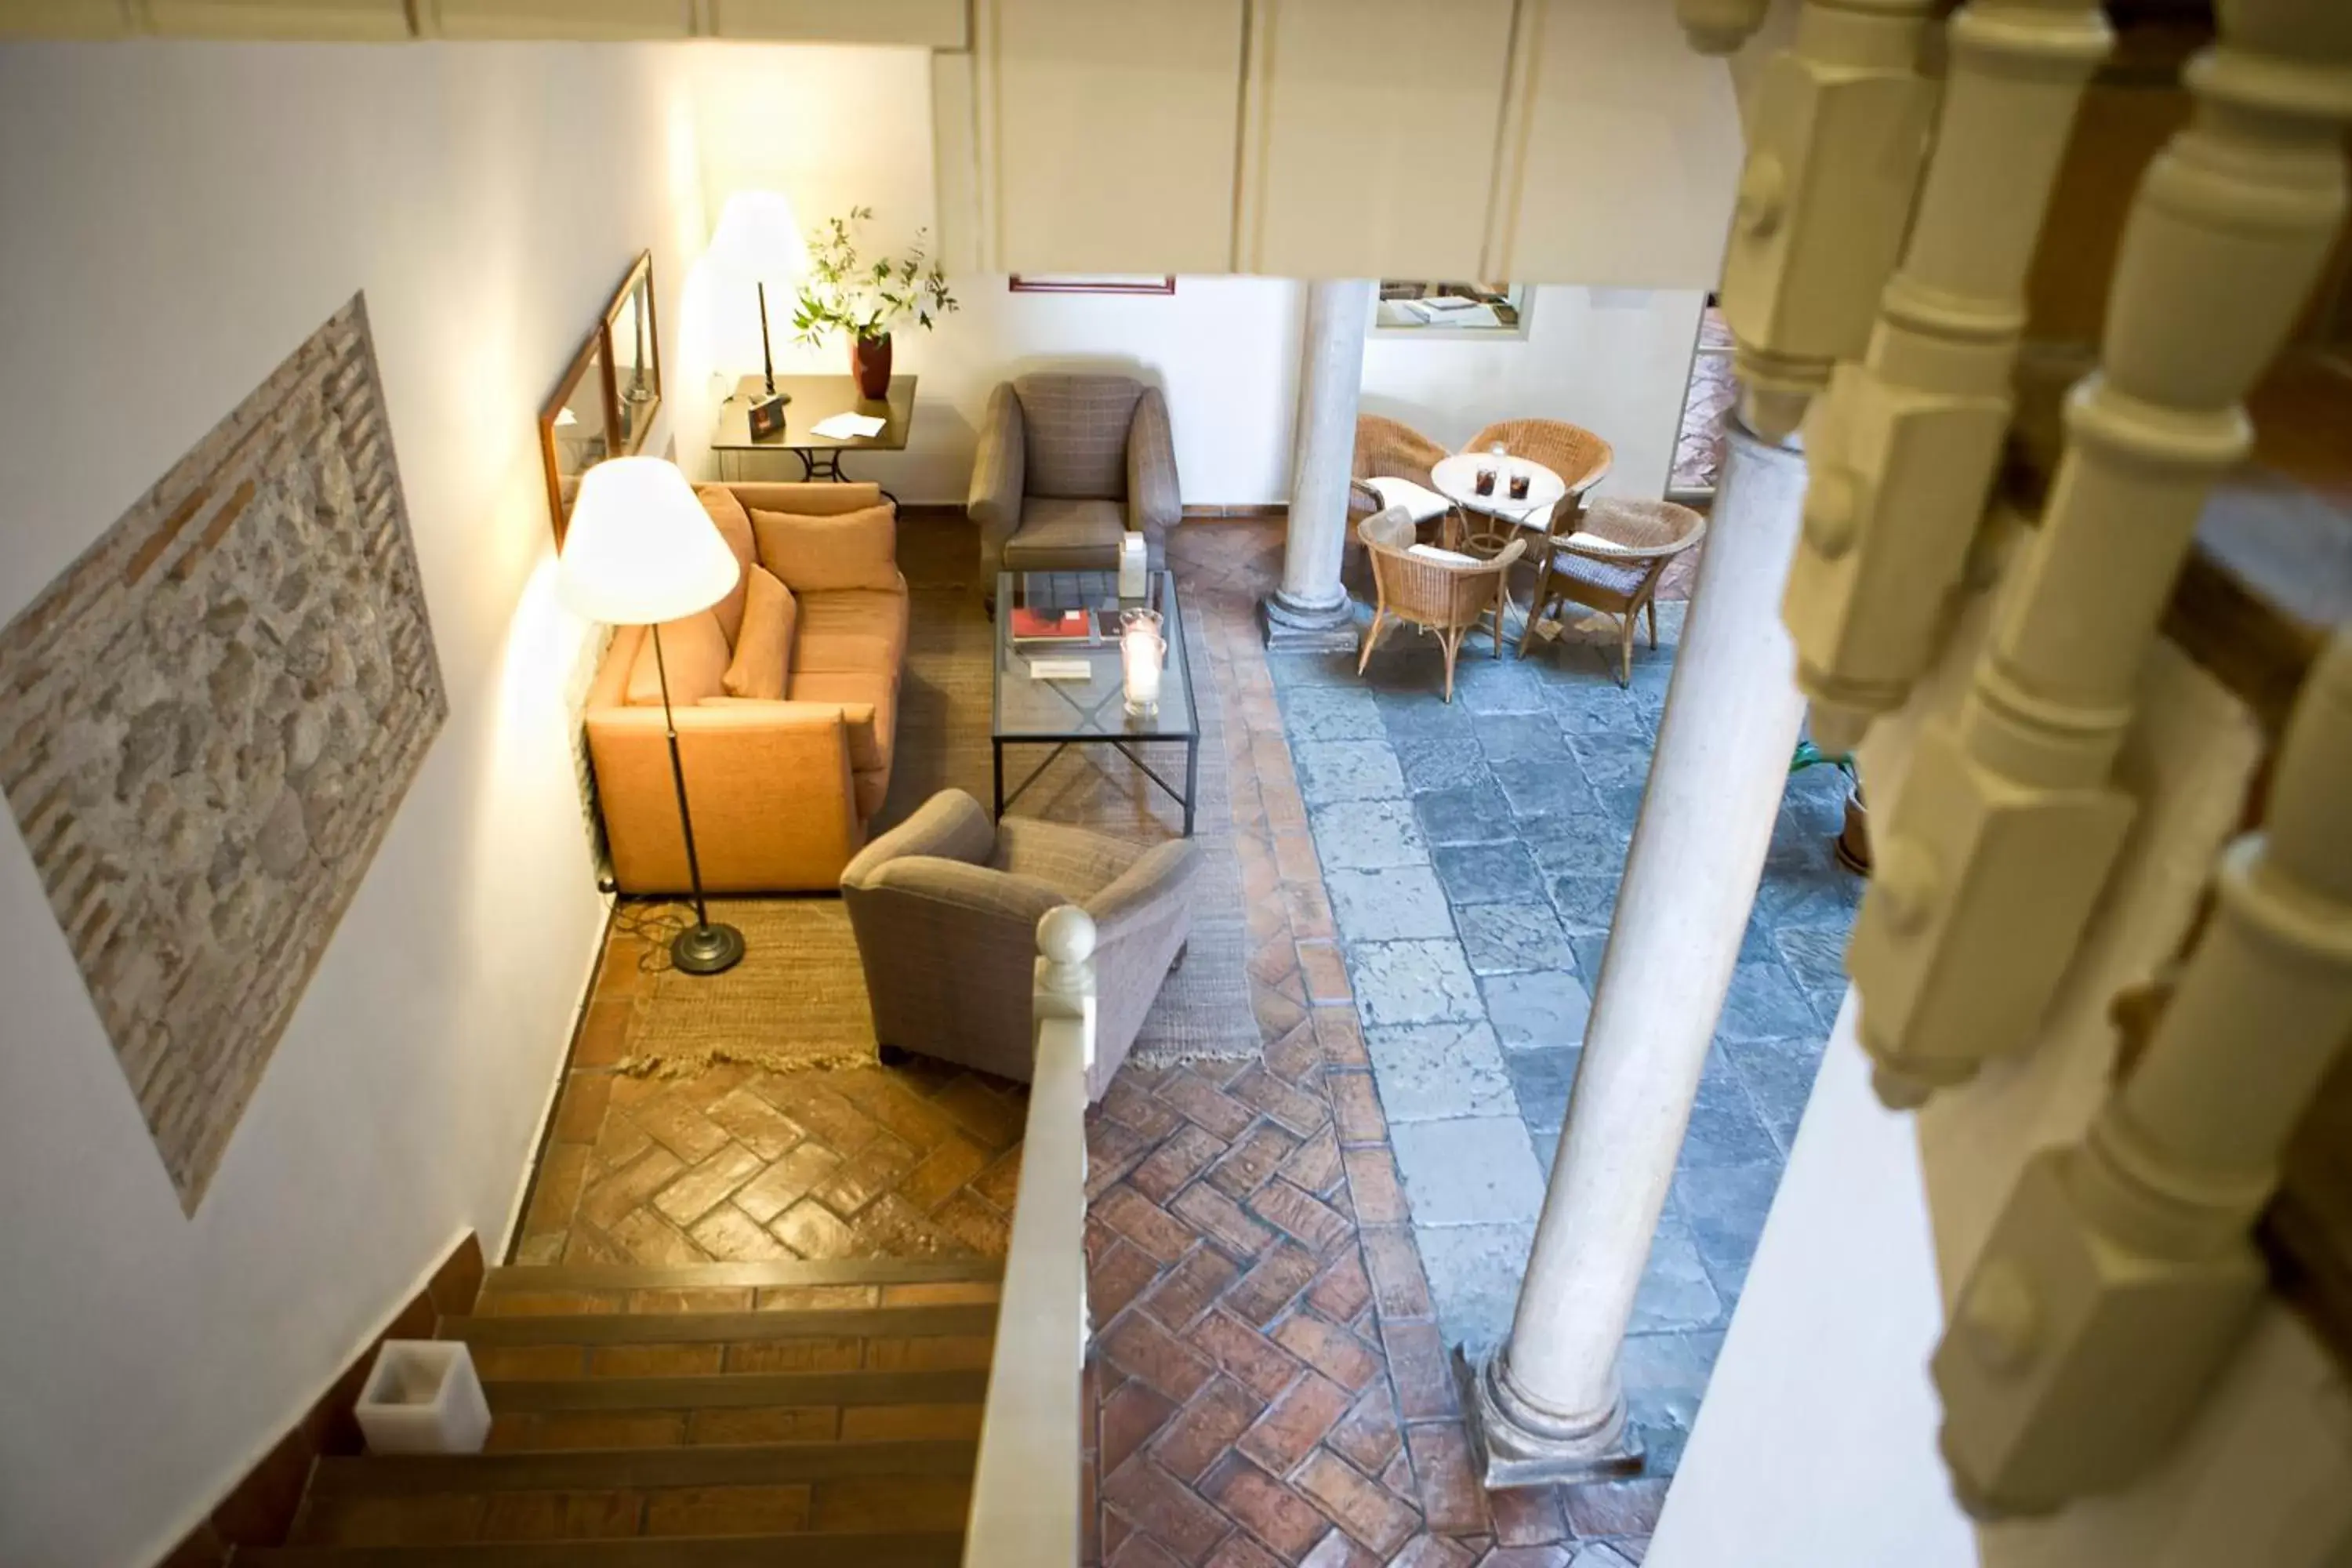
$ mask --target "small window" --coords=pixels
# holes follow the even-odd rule
[[[1382,332],[1477,335],[1493,334],[1525,336],[1528,313],[1528,287],[1506,283],[1456,281],[1383,281],[1381,285],[1374,326]]]

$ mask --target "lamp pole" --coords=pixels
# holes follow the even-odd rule
[[[758,294],[762,337],[763,364],[766,392],[772,396],[776,391],[772,363],[768,311],[765,295],[764,280],[754,280]]]
[[[700,975],[718,973],[734,966],[745,954],[745,942],[740,931],[729,924],[713,925],[709,920],[690,815],[678,739],[674,722],[658,623],[650,626],[663,701],[665,727],[684,837],[696,922],[672,941],[672,963],[680,972]]]

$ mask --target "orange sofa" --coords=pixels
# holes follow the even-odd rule
[[[907,586],[895,563],[895,513],[875,485],[762,483],[697,486],[708,510],[745,566],[746,584],[713,612],[717,632],[692,617],[664,626],[663,647],[704,887],[712,893],[834,890],[887,790],[908,617]],[[584,722],[617,884],[630,894],[676,894],[688,889],[688,863],[646,627],[620,627],[590,689]],[[743,630],[745,590],[755,563],[781,580],[788,593],[781,699],[730,695],[714,661],[734,656]],[[732,681],[748,654],[724,668]]]

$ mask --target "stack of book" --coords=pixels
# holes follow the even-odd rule
[[[1025,649],[1063,648],[1081,651],[1101,646],[1093,613],[1082,608],[1064,610],[1019,606],[1011,611],[1011,637],[1015,647]]]

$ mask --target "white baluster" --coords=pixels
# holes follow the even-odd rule
[[[2126,222],[2105,328],[2103,366],[2068,396],[2068,441],[2042,526],[2010,589],[1958,716],[1923,731],[1848,957],[1863,1002],[1860,1031],[1889,1104],[1915,1105],[1936,1087],[1967,1080],[1985,1058],[2022,1048],[2049,1003],[2134,812],[2110,776],[2139,670],[2212,481],[2247,453],[2252,433],[2241,400],[2278,350],[2317,277],[2347,205],[2342,128],[2352,116],[2352,7],[2325,0],[2242,0],[2222,6],[2222,39],[2189,67],[2196,115],[2148,167]]]
[[[1084,1027],[1084,1066],[1091,1075],[1096,1057],[1097,977],[1093,958],[1097,942],[1096,924],[1082,908],[1065,904],[1048,911],[1038,922],[1033,1017],[1040,1022],[1053,1018],[1077,1020]]]
[[[1935,0],[1809,0],[1802,9],[1794,46],[1774,57],[1764,73],[1724,269],[1723,308],[1737,342],[1735,363],[1743,385],[1742,418],[1754,431],[1776,442],[1796,427],[1811,397],[1827,384],[1833,362],[1860,355],[1866,344],[1875,300],[1898,255],[1926,144],[1934,88],[1916,69],[1916,57]]]
[[[1792,566],[1784,614],[1798,646],[1800,682],[1811,700],[1811,735],[1827,749],[1851,750],[1870,717],[1898,706],[1931,658],[1996,467],[2011,409],[2011,368],[2025,323],[2024,281],[2084,82],[2113,40],[2100,5],[2091,0],[1974,0],[1948,23],[1949,67],[1937,137],[1902,267],[1885,289],[1865,361],[1841,364],[1807,432],[1811,473],[1804,539]]]
[[[1769,0],[1676,0],[1677,18],[1696,52],[1707,55],[1727,55],[1736,52],[1760,26],[1769,7]]]
[[[2224,853],[2213,917],[2144,1054],[2104,1104],[2081,1145],[2042,1153],[2023,1173],[1965,1289],[1933,1371],[1947,1405],[1943,1446],[1963,1500],[1980,1514],[2037,1511],[2129,1481],[2157,1458],[2190,1417],[2263,1293],[2266,1274],[2249,1229],[2274,1189],[2283,1148],[2352,1027],[2352,629],[2340,630],[2307,683],[2278,758],[2265,827]]]

